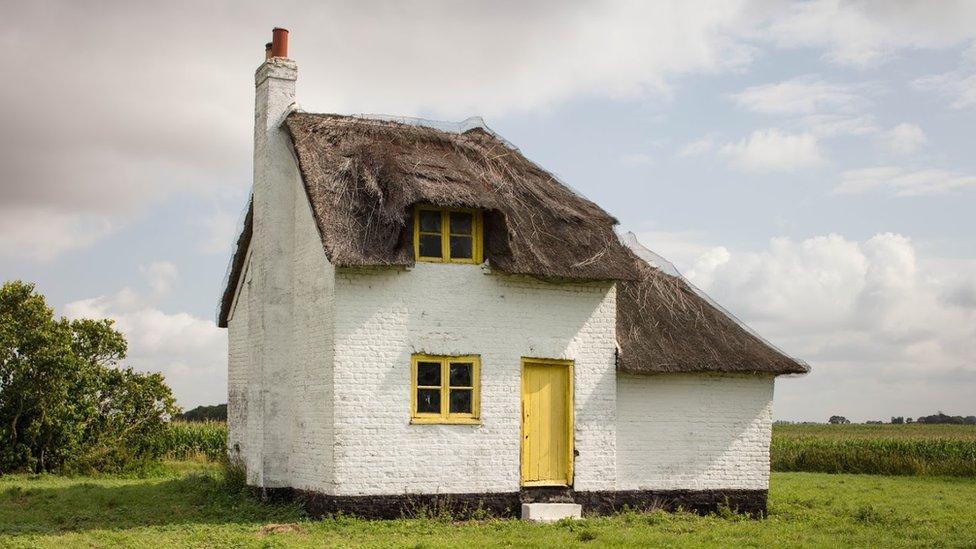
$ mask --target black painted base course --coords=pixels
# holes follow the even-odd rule
[[[520,515],[522,503],[543,502],[574,502],[581,505],[585,515],[608,515],[627,509],[642,511],[660,510],[671,511],[682,510],[703,514],[713,513],[723,506],[759,519],[766,515],[767,490],[648,490],[583,492],[566,489],[539,488],[507,493],[430,494],[373,496],[335,496],[286,488],[256,489],[263,498],[277,501],[301,498],[310,516],[317,518],[337,514],[373,519],[391,519],[422,516],[450,516],[455,518],[516,517]]]

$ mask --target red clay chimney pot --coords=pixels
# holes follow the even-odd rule
[[[273,37],[271,47],[271,57],[275,57],[288,58],[288,30],[283,28],[276,28],[273,29]]]

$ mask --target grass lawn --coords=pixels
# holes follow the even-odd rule
[[[764,546],[976,546],[976,479],[960,478],[860,476],[805,473],[773,473],[768,520],[750,520],[735,515],[702,517],[685,514],[630,514],[549,525],[528,524],[515,520],[487,520],[452,524],[449,520],[419,519],[373,522],[343,518],[308,522],[296,505],[265,505],[241,495],[227,493],[220,481],[218,469],[211,464],[172,463],[151,478],[38,476],[16,475],[0,477],[0,547],[186,547],[395,546],[418,547],[459,546]]]

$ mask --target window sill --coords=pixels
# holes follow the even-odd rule
[[[417,263],[452,264],[459,265],[467,264],[468,265],[479,265],[483,263],[483,261],[479,261],[468,259],[448,259],[424,257],[419,257],[414,260]]]
[[[482,421],[478,418],[415,418],[410,419],[410,424],[415,425],[429,425],[433,424],[454,425],[481,425]]]

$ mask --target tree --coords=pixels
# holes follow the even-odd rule
[[[833,424],[850,424],[851,422],[847,418],[842,416],[834,415],[829,418],[828,423]]]
[[[904,424],[905,422],[905,418],[900,416],[896,416],[898,417],[892,417],[891,420],[891,424]]]
[[[941,411],[940,410],[937,414],[928,416],[922,416],[916,419],[917,423],[934,424],[976,424],[976,416],[969,416],[965,417],[961,416],[950,416]]]
[[[179,420],[194,422],[219,421],[227,421],[227,404],[219,404],[217,405],[202,405],[187,411],[178,416]]]
[[[180,411],[161,374],[141,374],[117,364],[125,357],[127,347],[124,337],[113,328],[113,321],[57,318],[31,284],[15,281],[0,286],[0,474],[16,470],[47,471],[70,469],[108,469],[122,467],[133,461],[158,457],[163,452],[159,440],[167,420]]]

